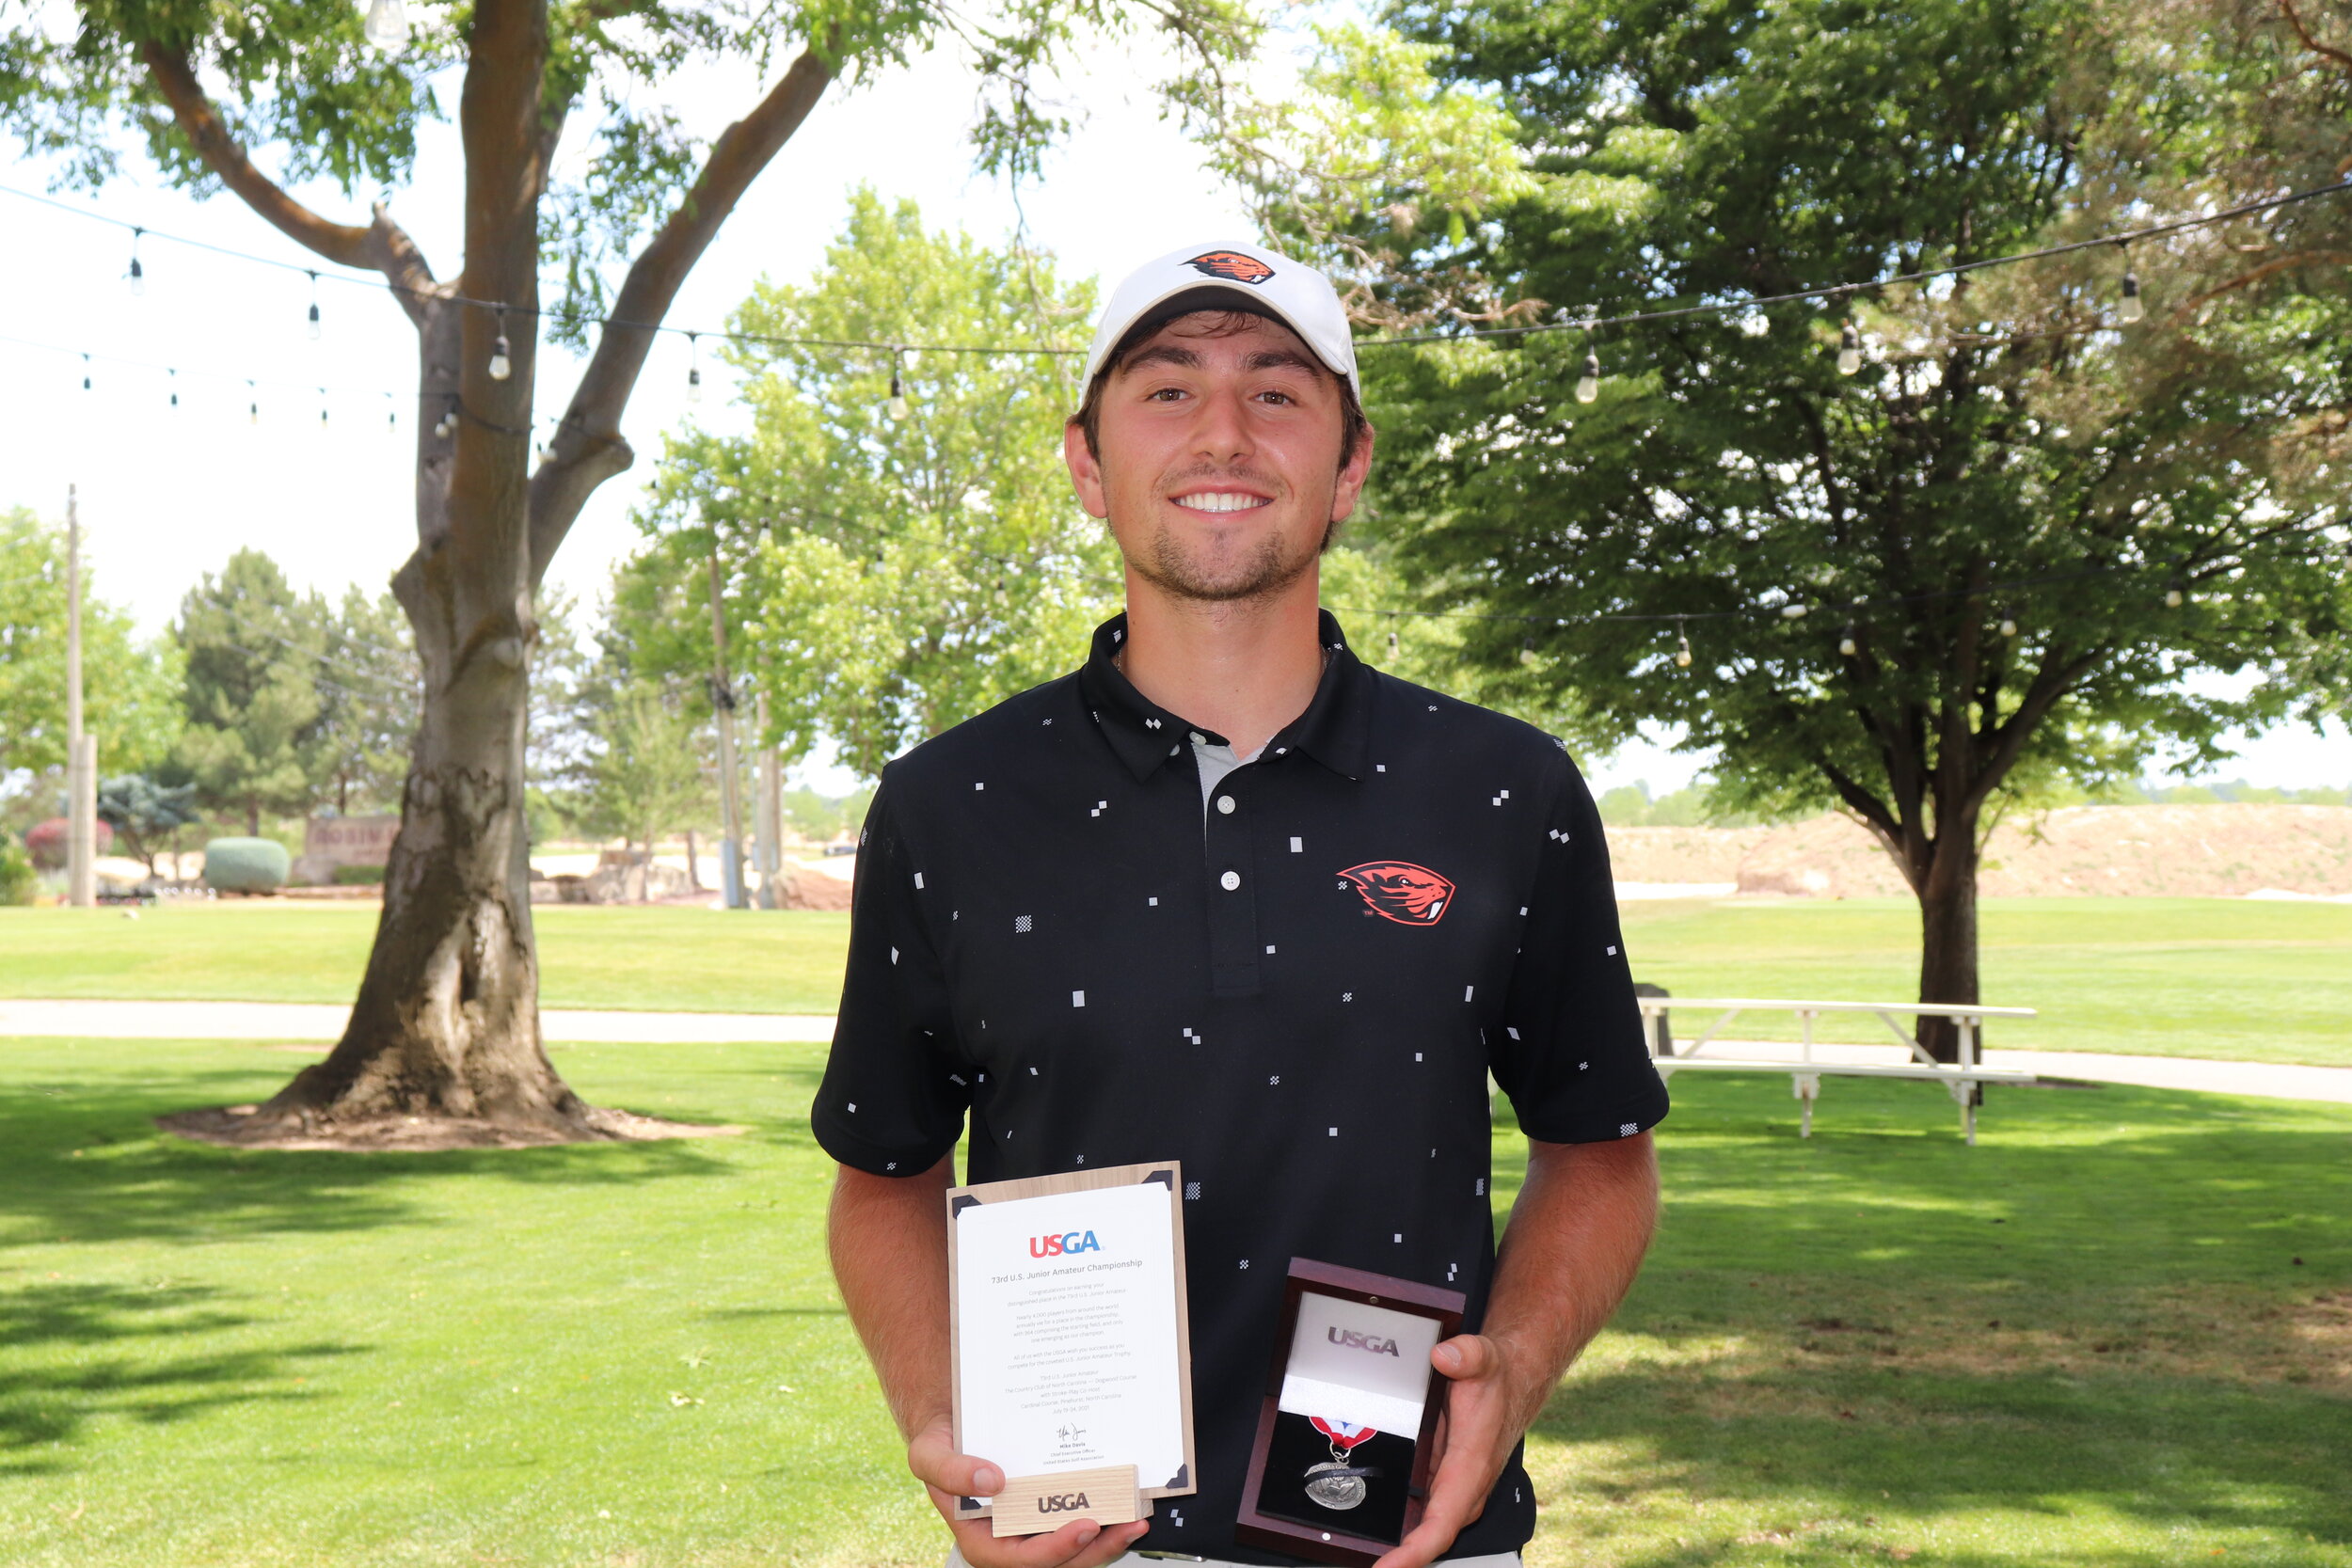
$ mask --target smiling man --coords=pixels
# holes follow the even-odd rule
[[[1164,1500],[1149,1522],[995,1540],[985,1522],[957,1524],[950,1561],[978,1568],[1095,1568],[1130,1553],[1267,1565],[1297,1560],[1236,1544],[1233,1530],[1288,1260],[1298,1256],[1462,1291],[1467,1332],[1431,1353],[1450,1382],[1426,1517],[1382,1566],[1515,1564],[1535,1520],[1519,1443],[1564,1371],[1629,1287],[1656,1220],[1655,1126],[1667,1100],[1645,1050],[1596,809],[1562,747],[1527,725],[1378,673],[1359,660],[1318,599],[1319,559],[1358,502],[1374,456],[1344,311],[1322,274],[1251,245],[1178,250],[1123,282],[1101,322],[1064,451],[1081,501],[1106,523],[1125,560],[1127,611],[1098,629],[1087,665],[916,748],[886,768],[865,827],[840,1021],[812,1125],[838,1166],[830,1243],[843,1295],[933,1503],[996,1492],[1003,1474],[951,1441],[945,1204],[961,1136],[971,1182],[1174,1158],[1183,1161],[1199,1493]],[[1527,1174],[1499,1250],[1491,1242],[1489,1073],[1530,1138]]]

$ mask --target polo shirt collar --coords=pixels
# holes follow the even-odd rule
[[[1189,757],[1187,741],[1194,733],[1216,744],[1229,744],[1225,737],[1158,706],[1139,692],[1112,661],[1126,642],[1127,617],[1124,611],[1103,624],[1093,634],[1089,659],[1080,673],[1080,689],[1103,736],[1138,782],[1176,757]],[[1308,709],[1269,741],[1262,759],[1295,750],[1352,781],[1363,774],[1375,676],[1349,649],[1342,628],[1328,610],[1318,610],[1318,641],[1330,655]]]

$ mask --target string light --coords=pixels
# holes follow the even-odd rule
[[[130,293],[135,296],[143,295],[145,288],[142,261],[138,254],[138,242],[145,230],[141,228],[135,227],[133,230],[133,242],[127,276]]]
[[[1804,604],[1793,603],[1781,606],[1778,613],[1785,619],[1793,621],[1804,618],[1808,613],[1808,609]]]
[[[248,421],[250,425],[259,426],[258,390],[256,383],[248,378],[247,383],[248,389]]]
[[[311,294],[308,310],[307,336],[310,341],[318,341],[322,335],[321,313],[317,296],[318,273],[310,270],[308,274],[310,281]]]
[[[2182,578],[2176,573],[2171,578],[2164,597],[2166,608],[2176,609],[2183,607],[2185,598],[2185,586]]]
[[[372,0],[363,26],[363,36],[370,45],[386,52],[396,52],[405,47],[410,36],[410,27],[403,0]]]
[[[901,421],[908,418],[911,411],[909,401],[904,394],[901,369],[904,350],[894,348],[888,398],[885,404],[885,413],[893,421]]]
[[[328,424],[328,408],[326,402],[326,390],[323,387],[317,389],[321,398],[320,412],[320,427],[322,434],[326,431]]]
[[[385,394],[387,401],[388,431],[397,433],[397,404],[393,398],[393,394],[388,390]]]
[[[1999,631],[2001,636],[2005,638],[2014,638],[2018,632],[2017,624],[2013,618],[2004,617],[1999,624]]]
[[[2118,242],[2119,249],[2123,250],[2127,260],[2122,281],[2122,295],[2116,314],[2119,323],[2128,325],[2140,322],[2145,317],[2139,280],[2128,261],[2128,245],[2122,242]]]
[[[1524,641],[1518,656],[1519,661],[1524,667],[1534,667],[1539,660],[1531,639]]]
[[[687,398],[690,403],[699,403],[702,396],[702,382],[698,360],[698,333],[691,332],[687,334],[690,349],[690,367],[687,381]]]
[[[180,403],[179,394],[176,388],[176,369],[167,369],[167,372],[170,388],[168,399],[168,405],[176,409]]]
[[[1692,662],[1692,655],[1687,633],[1678,626],[1677,631],[1677,646],[1673,659],[1677,667],[1682,669],[1689,669]]]
[[[1836,368],[1839,374],[1849,376],[1857,372],[1862,365],[1862,344],[1859,333],[1851,318],[1843,324],[1836,360]]]
[[[82,382],[82,388],[87,392],[92,389],[92,382],[90,371],[91,355],[85,353],[82,356],[85,368]]]
[[[1857,626],[1851,622],[1845,626],[1838,644],[1838,651],[1841,656],[1848,657],[1854,657],[1858,652]]]
[[[504,381],[510,377],[512,370],[510,342],[504,328],[505,309],[501,306],[497,312],[497,333],[492,352],[486,368],[490,380]]]
[[[1582,372],[1574,388],[1575,400],[1581,404],[1590,404],[1597,400],[1600,382],[1600,365],[1596,352],[1588,352],[1584,361]]]

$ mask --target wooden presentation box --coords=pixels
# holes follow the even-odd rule
[[[1427,1350],[1459,1332],[1466,1297],[1460,1292],[1302,1259],[1291,1259],[1238,1518],[1236,1539],[1249,1544],[1337,1564],[1368,1566],[1421,1522],[1434,1463],[1433,1441],[1446,1381],[1427,1364]],[[1302,1305],[1314,1320],[1343,1312],[1348,1304],[1376,1310],[1363,1315],[1406,1329],[1375,1343],[1418,1351],[1426,1377],[1421,1383],[1418,1424],[1409,1433],[1383,1428],[1344,1453],[1347,1465],[1364,1474],[1362,1501],[1343,1510],[1320,1504],[1308,1490],[1311,1466],[1334,1458],[1331,1440],[1312,1424],[1311,1412],[1280,1408],[1298,1340]],[[1394,1386],[1406,1365],[1382,1366],[1376,1349],[1365,1368]],[[1350,1337],[1334,1323],[1326,1332],[1333,1344]]]

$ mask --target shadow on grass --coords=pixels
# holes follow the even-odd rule
[[[309,1398],[285,1381],[299,1367],[364,1348],[327,1341],[162,1358],[142,1351],[140,1342],[243,1327],[253,1320],[231,1308],[213,1289],[159,1284],[150,1287],[34,1283],[0,1295],[0,1477],[59,1473],[70,1466],[56,1447],[74,1441],[93,1422],[112,1418],[156,1425],[182,1420],[221,1406]]]
[[[2268,1532],[2274,1542],[2352,1544],[2352,1495],[2342,1482],[2352,1426],[2352,1117],[2341,1110],[2122,1089],[2093,1097],[2017,1091],[1995,1097],[1979,1148],[1962,1146],[1941,1102],[1897,1085],[1837,1085],[1836,1117],[1800,1142],[1785,1085],[1718,1080],[1676,1083],[1677,1115],[1660,1133],[1667,1211],[1649,1265],[1602,1346],[1551,1400],[1535,1432],[1555,1444],[1537,1473],[1546,1491],[1677,1509],[1690,1497],[1733,1500],[1749,1534],[1760,1512],[1813,1509],[1788,1527],[1834,1555],[1836,1532],[1880,1515],[1962,1520],[1960,1556],[1939,1544],[1937,1561],[1968,1562],[1965,1520],[2001,1514],[2012,1533],[2046,1517],[2067,1561],[2163,1561],[2122,1544],[2107,1557],[2058,1523],[2092,1515],[2132,1521],[2153,1539],[2172,1528]],[[1702,1517],[1677,1528],[1677,1544],[1618,1560],[1653,1564],[1713,1561],[1757,1540],[1706,1537]],[[1551,1527],[1594,1546],[1624,1522],[1570,1513]],[[1507,1202],[1520,1172],[1502,1168],[1509,1137],[1499,1143],[1497,1192]]]
[[[135,1082],[125,1082],[118,1069],[72,1084],[17,1076],[0,1080],[0,1243],[144,1241],[200,1243],[277,1232],[322,1233],[427,1221],[418,1183],[435,1179],[482,1179],[535,1185],[617,1186],[729,1174],[736,1168],[709,1143],[683,1140],[408,1154],[241,1150],[199,1144],[160,1132],[151,1120],[161,1113],[253,1099],[258,1085],[253,1071],[181,1067],[161,1055]]]

